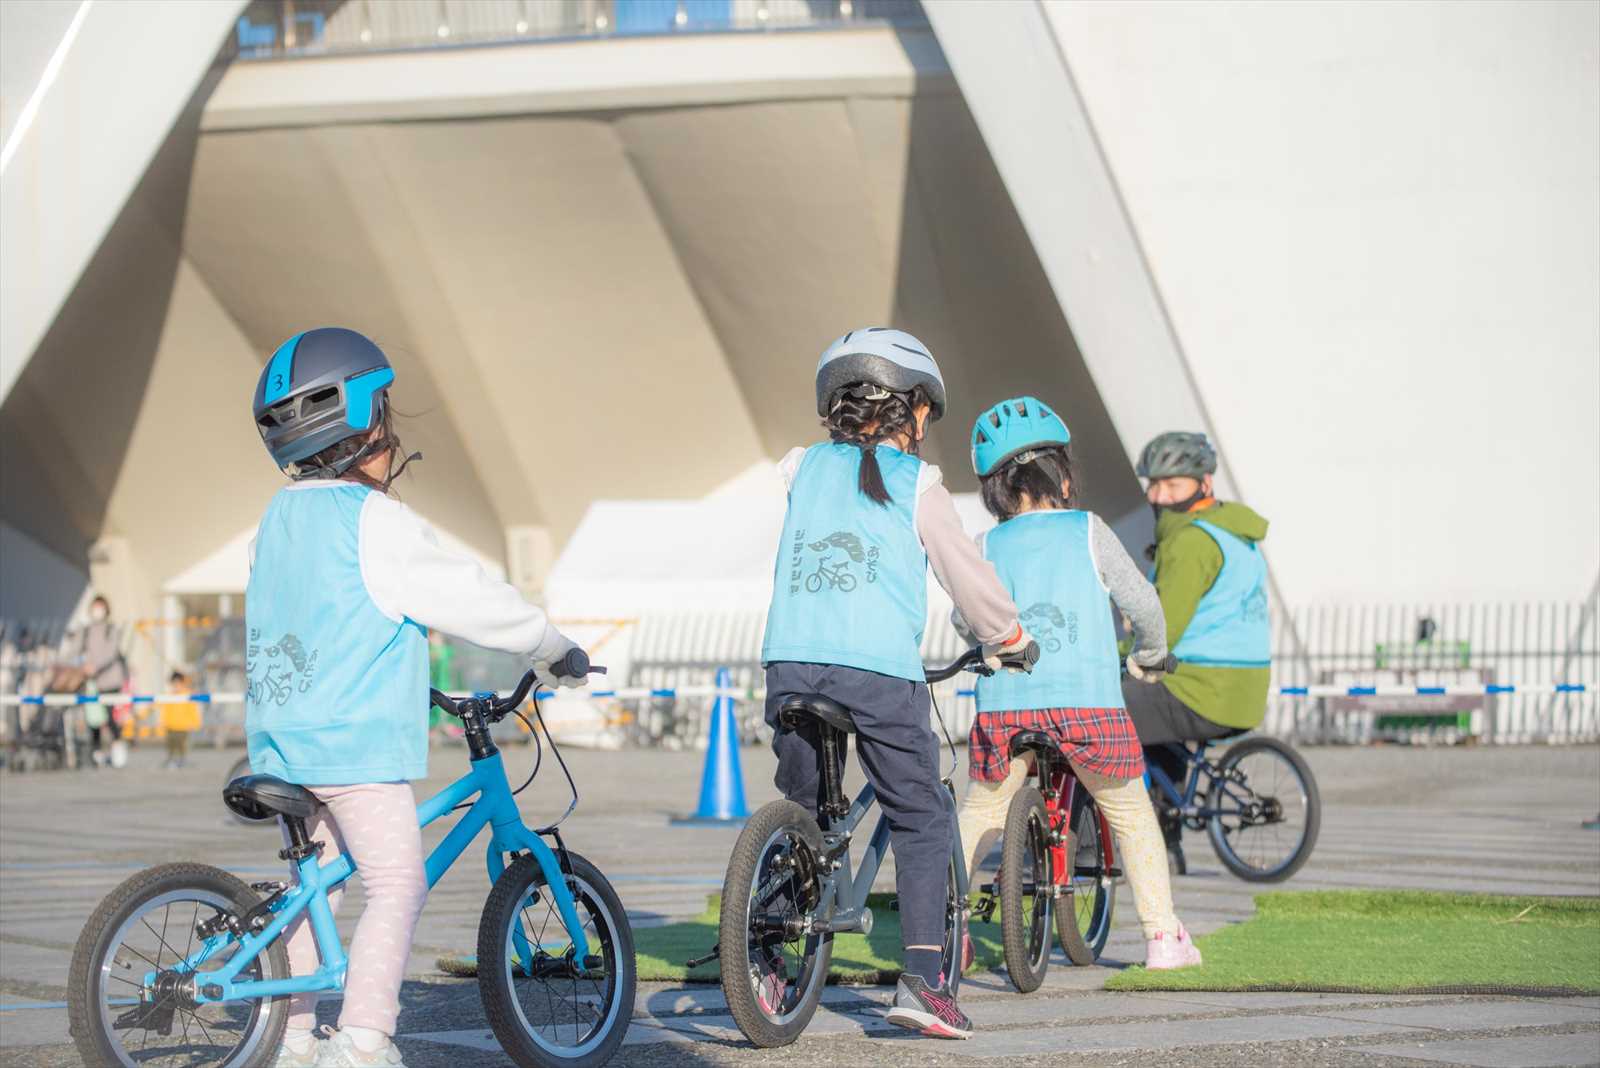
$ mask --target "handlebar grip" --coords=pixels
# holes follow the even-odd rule
[[[1029,673],[1039,660],[1041,653],[1039,645],[1036,641],[1030,641],[1021,653],[1021,659]]]
[[[1164,672],[1170,675],[1177,671],[1179,662],[1175,656],[1169,652],[1164,663],[1163,668]]]
[[[551,669],[552,673],[558,676],[571,677],[584,677],[589,673],[590,660],[587,654],[583,649],[575,647],[568,651],[561,660],[552,664]]]

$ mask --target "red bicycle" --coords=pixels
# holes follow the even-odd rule
[[[1110,938],[1118,868],[1109,826],[1089,793],[1076,778],[1064,753],[1052,737],[1040,731],[1021,731],[1011,736],[1010,749],[1013,761],[1031,753],[1034,761],[1030,781],[1011,801],[1005,826],[998,880],[983,886],[973,913],[990,922],[998,908],[1008,973],[1019,992],[1030,993],[1041,985],[1048,969],[1052,930],[1073,965],[1092,965]]]

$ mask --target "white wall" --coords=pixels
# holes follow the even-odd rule
[[[244,0],[122,0],[94,3],[17,4],[9,0],[3,29],[6,36],[4,92],[5,161],[0,170],[0,255],[0,401],[20,373],[210,65]],[[74,9],[75,17],[62,22],[61,8]],[[37,95],[31,116],[24,113]]]
[[[1267,544],[1275,571],[1295,601],[1580,598],[1600,568],[1600,422],[1600,6],[1593,3],[1352,4],[1136,4],[1045,1],[1045,7],[1242,494],[1275,523]]]

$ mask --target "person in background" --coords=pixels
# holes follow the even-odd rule
[[[160,724],[165,734],[167,758],[164,766],[170,769],[183,767],[186,763],[191,733],[200,729],[202,722],[201,708],[197,701],[163,701],[159,705]],[[174,670],[168,680],[168,693],[174,695],[185,695],[192,692],[192,683],[182,671]]]
[[[1127,708],[1150,760],[1178,783],[1185,769],[1170,744],[1217,739],[1257,728],[1265,717],[1270,675],[1270,628],[1266,567],[1258,545],[1267,533],[1268,521],[1244,504],[1217,501],[1212,493],[1217,454],[1204,434],[1175,431],[1160,434],[1145,446],[1135,470],[1147,482],[1147,497],[1156,515],[1156,541],[1151,550],[1153,581],[1162,606],[1169,645],[1178,662],[1177,670],[1152,687],[1127,678],[1122,685]],[[1163,829],[1175,866],[1182,873],[1181,822],[1164,813]]]
[[[78,659],[85,676],[83,691],[86,695],[102,697],[122,693],[128,684],[127,664],[120,648],[120,630],[111,619],[110,602],[103,596],[95,596],[90,607],[90,620],[78,636]],[[83,705],[83,714],[90,733],[94,760],[97,766],[122,767],[126,762],[127,743],[121,739],[120,726],[113,712],[113,702],[102,701]]]

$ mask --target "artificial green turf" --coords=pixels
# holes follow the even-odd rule
[[[719,894],[712,894],[703,913],[691,921],[636,929],[634,935],[640,980],[680,981],[695,980],[716,981],[721,974],[716,960],[691,970],[685,967],[685,961],[706,955],[718,940]],[[835,937],[829,976],[831,982],[858,983],[891,983],[900,974],[902,949],[899,913],[891,909],[892,894],[872,894],[867,901],[875,920],[871,935],[845,934]],[[973,923],[969,926],[977,951],[973,970],[1003,966],[1003,950],[998,923]]]
[[[1600,992],[1600,898],[1520,897],[1383,890],[1267,893],[1256,896],[1256,916],[1195,940],[1206,961],[1200,968],[1153,972],[1135,966],[1118,973],[1105,984],[1111,990],[1355,990],[1378,993],[1415,991],[1438,987],[1520,987],[1578,992]]]

